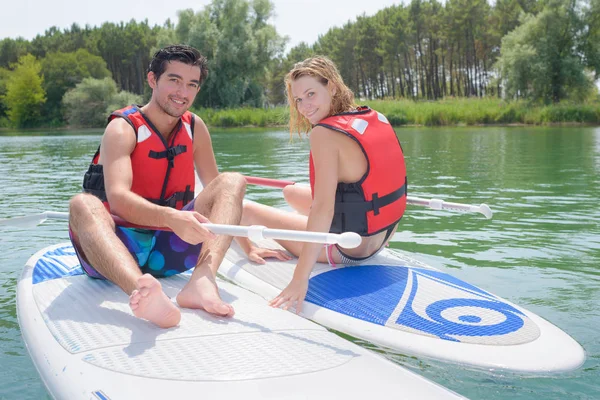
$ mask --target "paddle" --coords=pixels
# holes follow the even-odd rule
[[[355,248],[359,246],[362,239],[358,234],[351,232],[346,232],[341,234],[277,229],[271,229],[260,225],[244,226],[204,223],[203,225],[209,229],[212,233],[241,237],[247,237],[252,240],[257,241],[263,239],[274,239],[317,243],[338,244],[345,248]],[[26,228],[34,227],[42,223],[48,219],[55,219],[68,220],[68,213],[64,212],[55,212],[47,211],[42,213],[19,217],[15,217],[6,219],[0,219],[0,226],[16,226]],[[132,224],[127,222],[118,217],[112,216],[116,223],[120,226],[144,228],[158,230],[171,230],[167,228],[148,227]]]
[[[446,201],[439,199],[426,199],[408,196],[407,199],[407,203],[413,205],[418,205],[428,207],[435,210],[451,210],[465,212],[479,213],[485,216],[487,219],[491,219],[493,214],[489,206],[483,203],[479,205],[471,205]],[[247,183],[255,185],[279,188],[283,188],[290,185],[294,185],[296,182],[258,177],[245,176]]]

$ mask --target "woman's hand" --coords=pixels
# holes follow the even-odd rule
[[[262,248],[254,246],[251,246],[247,254],[248,259],[253,262],[260,264],[265,264],[266,262],[263,258],[275,258],[282,261],[286,261],[292,259],[292,256],[283,250],[277,250]]]
[[[269,302],[270,306],[278,308],[281,307],[285,310],[295,305],[296,313],[299,314],[302,310],[303,303],[308,289],[308,280],[304,279],[298,279],[294,278],[284,290],[279,295]]]

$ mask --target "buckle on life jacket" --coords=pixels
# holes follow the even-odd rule
[[[167,158],[170,166],[173,167],[174,165],[174,158],[178,155],[187,152],[187,145],[176,145],[178,146],[170,147],[166,151],[157,152],[151,149],[149,152],[149,157],[156,159]]]
[[[382,197],[378,197],[378,193],[373,193],[371,201],[351,202],[340,202],[335,204],[335,212],[342,213],[347,213],[351,214],[356,213],[365,213],[372,210],[376,216],[380,213],[380,209],[396,201],[406,194],[406,182],[404,185],[392,192]]]
[[[374,212],[374,215],[378,215],[381,208],[390,204],[401,198],[401,197],[405,195],[407,186],[405,181],[405,184],[398,189],[380,198],[377,193],[372,194],[371,208]]]

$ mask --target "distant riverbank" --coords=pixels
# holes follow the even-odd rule
[[[384,114],[393,126],[463,126],[486,125],[600,125],[600,102],[581,104],[564,103],[544,106],[532,105],[524,101],[506,101],[490,98],[467,98],[453,99],[434,101],[389,100],[358,101],[359,105],[367,105]],[[267,108],[206,109],[196,108],[191,110],[199,115],[209,127],[287,127],[289,119],[289,110],[285,105]],[[47,131],[50,129],[54,132],[68,132],[72,127],[36,128],[25,132]],[[15,132],[10,128],[0,128],[0,133]]]
[[[584,104],[562,104],[543,106],[534,106],[522,101],[507,102],[496,99],[447,99],[432,102],[403,100],[381,100],[358,102],[362,105],[367,105],[385,115],[393,126],[455,126],[478,125],[509,125],[513,124],[526,125],[582,124],[600,125],[600,103]],[[205,122],[208,126],[221,127],[235,127],[254,126],[259,127],[286,126],[289,118],[289,110],[284,106],[264,109],[252,109],[248,108],[219,110],[202,109],[194,110]]]

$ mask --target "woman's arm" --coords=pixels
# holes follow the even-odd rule
[[[331,135],[336,134],[325,127],[316,127],[311,131],[310,142],[315,170],[314,196],[311,209],[308,217],[307,230],[318,232],[329,232],[334,213],[335,197],[339,173],[339,148]],[[322,244],[305,243],[303,247],[291,282],[279,295],[270,302],[271,306],[287,309],[295,304],[297,313],[301,312],[303,303],[308,287],[308,281],[311,272],[323,248]]]
[[[314,165],[315,172],[314,195],[311,208],[308,217],[307,230],[317,232],[329,232],[334,214],[335,195],[339,177],[338,171],[339,165],[339,149],[333,136],[337,134],[326,128],[318,126],[312,130],[310,137],[310,144]],[[294,275],[299,278],[308,279],[322,249],[323,245],[306,243],[303,247]]]

